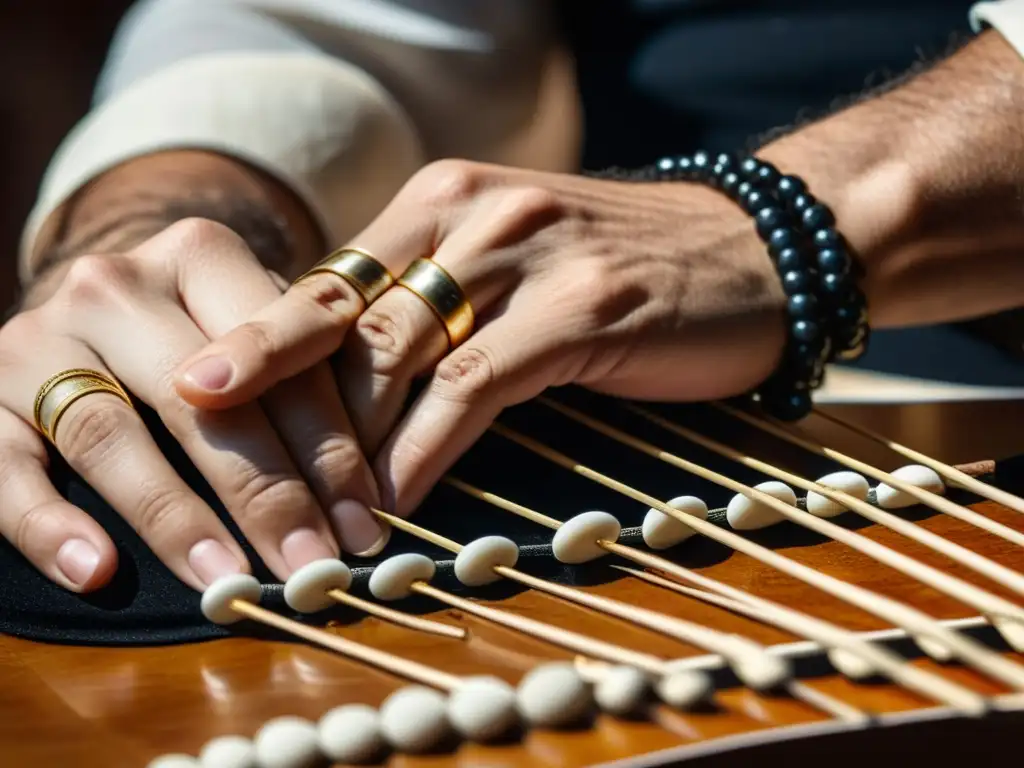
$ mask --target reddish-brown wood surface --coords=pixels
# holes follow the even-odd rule
[[[117,649],[50,646],[0,636],[0,764],[6,768],[73,765],[77,768],[139,768],[156,755],[177,750],[195,754],[210,737],[234,733],[251,735],[269,718],[290,713],[315,720],[331,707],[351,700],[377,704],[404,681],[301,644],[235,639],[172,647]],[[715,737],[823,719],[820,713],[787,698],[768,698],[737,688],[717,692],[718,710],[698,713],[661,712],[658,722],[629,722],[601,716],[591,728],[570,732],[533,731],[517,742],[499,746],[468,745],[432,757],[391,757],[391,766],[567,766],[588,765]],[[951,462],[1019,453],[1018,435],[1024,404],[1012,403],[833,410]],[[513,682],[539,661],[570,656],[548,645],[443,609],[432,616],[470,628],[469,641],[437,639],[368,619],[335,631],[457,673],[498,675]],[[975,612],[836,543],[783,547],[785,554],[829,573],[902,600],[942,618],[968,617]],[[880,621],[737,554],[723,555],[701,571],[729,583],[855,629],[880,629]],[[499,602],[504,608],[669,658],[702,652],[536,593],[523,592]],[[773,644],[794,638],[746,619],[626,577],[590,589]],[[835,676],[811,678],[808,683],[869,711],[890,712],[919,708],[928,703],[889,684],[857,685]],[[1020,571],[1024,565],[1024,552],[990,535],[938,513],[920,524]],[[1008,591],[884,529],[873,526],[861,530],[870,537],[1017,601]],[[905,462],[862,442],[842,437],[842,446],[889,469]],[[989,695],[1003,690],[975,674],[952,665],[941,673]],[[1019,530],[1024,530],[1024,516],[985,502],[976,509]],[[690,541],[686,546],[715,547],[711,543]]]

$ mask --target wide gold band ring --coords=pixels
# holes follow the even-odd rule
[[[414,293],[431,308],[444,325],[452,348],[459,346],[472,332],[475,320],[473,308],[459,285],[445,269],[430,259],[416,259],[398,280],[398,284]]]
[[[358,292],[368,306],[394,284],[394,278],[387,268],[366,250],[353,247],[347,247],[334,251],[293,282],[297,283],[315,274],[331,273],[345,280]]]
[[[34,406],[34,419],[36,427],[50,442],[55,442],[56,430],[63,415],[72,404],[86,395],[99,392],[105,392],[116,396],[132,407],[131,399],[119,383],[105,374],[91,369],[68,369],[52,376],[41,385],[36,396]]]

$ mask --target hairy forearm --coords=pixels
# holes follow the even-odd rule
[[[54,217],[55,224],[45,228],[20,269],[24,288],[48,280],[74,258],[85,253],[115,252],[130,249],[177,221],[195,216],[223,223],[245,239],[263,265],[287,278],[295,277],[324,252],[319,231],[303,204],[274,180],[228,157],[200,151],[176,151],[159,153],[132,160],[107,172],[77,193]]]
[[[947,59],[881,95],[867,99],[766,145],[759,154],[806,179],[814,193],[833,207],[842,230],[866,269],[864,283],[875,327],[961,320],[1024,305],[1024,129],[1024,62],[999,34],[988,31]]]

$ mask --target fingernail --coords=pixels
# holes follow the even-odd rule
[[[192,364],[184,374],[184,378],[200,388],[209,391],[218,391],[226,387],[230,382],[234,374],[234,365],[229,359],[219,356],[215,356],[202,359]]]
[[[336,559],[337,555],[315,530],[308,528],[300,528],[291,532],[281,542],[281,552],[287,566],[293,571],[313,561],[323,559]]]
[[[354,500],[347,500],[336,503],[331,509],[331,515],[343,547],[354,556],[368,557],[378,554],[387,543],[390,537],[390,527],[385,525],[370,513],[366,506]]]
[[[212,539],[207,539],[195,544],[189,552],[188,559],[189,565],[203,583],[208,586],[221,577],[242,572],[242,565],[232,553],[220,542]]]
[[[68,539],[60,548],[56,556],[56,565],[65,576],[73,583],[78,586],[82,586],[88,582],[95,572],[99,564],[100,555],[97,549],[87,541],[80,539]]]

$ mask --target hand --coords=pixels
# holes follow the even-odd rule
[[[382,538],[382,529],[364,506],[379,502],[372,474],[356,442],[329,367],[320,362],[304,367],[302,374],[267,388],[260,400],[211,416],[181,401],[172,384],[174,369],[205,345],[277,299],[283,288],[238,237],[222,226],[198,219],[177,223],[132,251],[121,254],[82,256],[56,272],[45,296],[0,328],[0,532],[45,574],[69,589],[88,592],[107,582],[117,567],[115,546],[90,516],[61,499],[46,477],[43,439],[32,425],[35,393],[49,376],[69,368],[90,368],[112,376],[154,410],[206,479],[262,558],[281,579],[312,559],[338,555],[338,537],[349,552],[369,549]],[[159,557],[182,580],[199,590],[226,573],[249,570],[244,554],[212,510],[176,475],[135,411],[115,396],[101,393],[84,396],[69,407],[59,423],[55,445],[62,455],[138,532]],[[208,367],[202,375],[212,383],[221,373]]]
[[[476,312],[475,332],[452,351],[442,326],[422,299],[402,287],[391,287],[351,325],[351,317],[325,299],[353,293],[343,280],[327,274],[298,283],[240,327],[209,345],[180,368],[176,381],[181,397],[200,408],[220,409],[248,402],[282,381],[320,362],[345,338],[341,391],[366,454],[375,456],[375,470],[385,502],[400,514],[408,514],[456,459],[480,436],[505,407],[531,399],[548,387],[575,382],[600,392],[638,399],[704,400],[740,394],[769,376],[780,357],[784,340],[784,296],[773,266],[747,215],[715,191],[686,184],[632,184],[447,161],[424,168],[355,241],[398,275],[417,258],[432,257],[459,282]],[[219,389],[201,390],[185,374],[190,364],[229,361],[234,376]],[[431,382],[406,414],[401,408],[415,378],[428,374]]]

